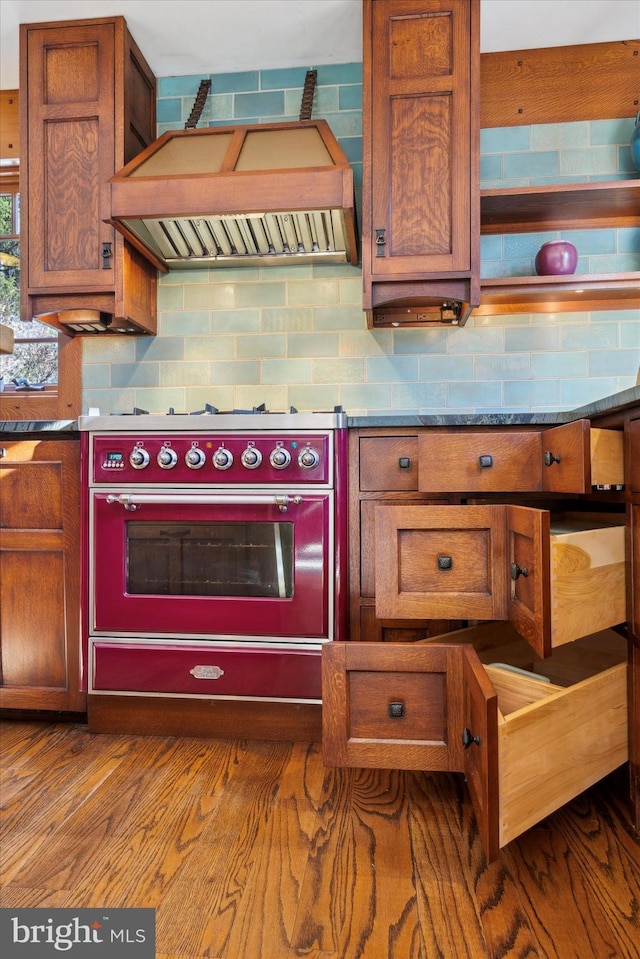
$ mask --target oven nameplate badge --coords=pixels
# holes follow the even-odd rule
[[[217,666],[199,665],[193,668],[188,672],[197,679],[220,679],[224,674],[224,670]]]

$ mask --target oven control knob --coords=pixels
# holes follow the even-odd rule
[[[241,454],[241,461],[244,467],[251,470],[259,467],[262,461],[262,452],[254,447],[256,446],[249,445]]]
[[[291,456],[288,450],[281,446],[277,446],[271,453],[269,458],[272,466],[276,469],[284,469],[291,463]]]
[[[129,461],[131,466],[136,469],[144,469],[149,464],[150,460],[149,454],[147,450],[137,446],[131,453],[129,457]]]
[[[213,464],[216,469],[223,470],[229,469],[233,463],[233,455],[231,451],[221,446],[217,449],[213,455]]]
[[[173,448],[163,446],[157,456],[157,464],[163,469],[171,469],[177,464],[177,454]]]
[[[301,451],[298,457],[298,463],[301,468],[306,469],[312,469],[319,464],[319,455],[317,451],[310,447],[307,447]]]
[[[199,447],[192,447],[185,455],[185,461],[187,466],[191,469],[199,469],[204,466],[206,459],[205,453]]]

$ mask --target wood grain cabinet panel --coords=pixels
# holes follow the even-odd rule
[[[323,752],[326,765],[464,771],[487,858],[496,859],[499,849],[625,762],[628,758],[627,651],[624,639],[611,631],[601,632],[555,652],[549,660],[539,660],[515,634],[492,625],[459,631],[442,638],[409,646],[389,644],[330,644],[323,648]]]
[[[476,101],[479,90],[479,4],[474,0],[365,0],[363,62],[363,247],[364,306],[371,325],[419,325],[435,322],[464,322],[473,304],[479,303],[479,112]]]
[[[56,328],[73,333],[88,317],[125,332],[155,333],[157,272],[109,224],[111,196],[109,178],[155,138],[155,78],[129,33],[122,17],[109,19],[21,25],[21,137],[30,146],[21,159],[21,187],[23,206],[21,245],[23,266],[22,311],[26,318],[37,316]]]
[[[0,466],[0,707],[10,709],[47,710],[84,712],[86,697],[82,689],[80,615],[80,443],[76,439],[4,442]]]

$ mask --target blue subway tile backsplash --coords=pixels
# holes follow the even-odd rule
[[[170,408],[201,409],[207,401],[223,409],[265,404],[274,409],[329,409],[340,402],[349,414],[567,410],[634,385],[640,363],[640,299],[625,310],[471,317],[464,328],[368,330],[362,308],[362,283],[360,266],[296,266],[177,271],[161,276],[158,289],[159,335],[153,338],[87,338],[83,345],[84,405],[120,413],[136,405],[156,413]],[[482,130],[480,180],[483,188],[610,180],[638,176],[628,148],[636,114],[628,118]],[[640,228],[603,228],[481,237],[482,276],[487,277],[534,275],[536,251],[546,239],[569,239],[579,249],[578,273],[640,271]],[[307,68],[284,66],[280,69],[209,75],[212,83],[200,126],[297,120]],[[318,65],[312,117],[326,119],[353,167],[359,223],[361,219],[362,155],[362,63]],[[203,76],[163,77],[158,80],[158,133],[184,127]]]

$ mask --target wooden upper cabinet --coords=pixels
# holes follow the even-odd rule
[[[464,322],[471,306],[479,303],[479,112],[477,100],[479,88],[479,4],[474,0],[364,0],[363,97],[363,256],[364,306],[372,325]]]
[[[93,321],[124,332],[155,332],[157,272],[106,222],[110,215],[110,177],[155,137],[155,79],[120,16],[109,19],[21,25],[21,141],[29,144],[21,162],[23,289],[22,316],[37,317],[66,332],[80,332],[83,323]]]

